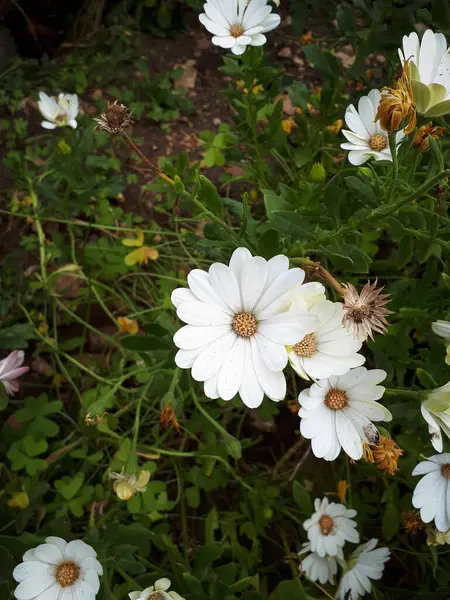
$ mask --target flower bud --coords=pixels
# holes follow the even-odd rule
[[[324,167],[322,163],[320,162],[315,162],[312,166],[309,174],[311,182],[319,183],[323,182],[326,178],[326,172]]]

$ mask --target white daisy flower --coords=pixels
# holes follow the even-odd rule
[[[435,455],[419,463],[412,472],[413,475],[424,475],[415,488],[413,495],[412,503],[415,508],[420,509],[420,515],[423,522],[428,523],[434,519],[436,527],[439,531],[444,532],[450,529],[450,454],[445,454]]]
[[[141,591],[135,591],[128,594],[130,600],[186,600],[175,591],[168,591],[171,585],[171,581],[166,578],[161,578],[155,582],[154,586],[151,586]]]
[[[311,314],[317,316],[318,325],[295,343],[289,353],[289,360],[291,365],[300,376],[306,379],[324,379],[334,375],[342,375],[346,373],[352,368],[360,366],[365,362],[364,356],[356,352],[362,347],[362,339],[357,338],[343,324],[344,312],[342,303],[324,300],[311,306]],[[307,308],[302,298],[294,302],[290,309],[294,314],[297,310],[304,312]]]
[[[363,441],[369,444],[376,444],[379,438],[379,433],[372,421],[390,421],[392,417],[391,413],[377,401],[383,396],[385,388],[377,385],[386,378],[386,372],[382,370],[368,370],[363,367],[359,367],[342,376],[320,380],[309,388],[301,391],[298,399],[301,406],[298,414],[301,418],[300,427],[301,434],[306,438],[311,440],[312,451],[316,457],[331,461],[336,459],[342,448],[354,460],[360,459],[363,451]]]
[[[8,395],[12,395],[18,391],[19,391],[19,383],[18,378],[29,370],[29,367],[22,367],[24,360],[24,352],[15,350],[11,352],[6,358],[0,361],[0,381],[3,385]]]
[[[238,392],[245,405],[253,409],[260,405],[265,394],[274,401],[281,401],[286,395],[286,381],[282,372],[286,365],[288,358],[285,346],[294,343],[317,325],[317,317],[307,312],[290,313],[287,309],[298,296],[317,291],[318,287],[303,283],[305,272],[299,268],[289,269],[288,257],[280,255],[267,261],[261,257],[253,257],[246,248],[238,248],[231,257],[229,266],[215,262],[207,272],[197,269],[190,272],[188,278],[189,289],[179,288],[172,293],[172,302],[177,308],[177,316],[187,324],[174,335],[174,342],[180,350],[174,359],[178,367],[192,369],[192,377],[198,381],[203,381],[205,394],[210,398],[232,399]]]
[[[311,543],[305,543],[302,545],[302,549],[298,554],[300,556],[305,553],[309,552],[308,556],[302,559],[300,567],[301,572],[306,574],[309,579],[313,581],[318,581],[322,584],[329,583],[334,584],[337,571],[337,562],[335,557],[333,556],[326,555],[322,557],[316,552],[311,552]],[[337,556],[343,560],[344,558],[341,546],[339,546]]]
[[[49,129],[54,129],[58,127],[69,126],[75,129],[77,126],[76,118],[79,110],[78,96],[75,94],[68,94],[60,93],[58,97],[49,97],[45,92],[40,92],[39,95],[38,107],[42,115],[46,120],[41,123],[42,127]]]
[[[266,42],[266,38],[263,34],[276,28],[280,22],[280,16],[272,13],[272,7],[268,5],[267,0],[208,0],[203,7],[205,12],[199,15],[199,19],[208,31],[213,34],[212,42],[216,45],[231,50],[234,55],[242,55],[248,46],[261,46]]]
[[[443,448],[443,443],[441,429],[450,440],[450,381],[449,383],[428,393],[427,398],[421,403],[421,412],[423,417],[428,424],[430,439],[435,451],[442,452]]]
[[[353,509],[347,509],[344,505],[337,503],[330,503],[326,497],[321,500],[316,498],[314,502],[315,511],[309,519],[305,520],[303,526],[306,531],[310,544],[310,549],[318,554],[319,557],[326,557],[326,555],[333,557],[342,557],[342,548],[347,540],[357,544],[359,541],[359,534],[356,528],[356,523],[352,518],[358,513]]]
[[[403,66],[405,60],[409,61],[414,99],[418,112],[428,117],[435,117],[450,113],[450,56],[445,36],[441,33],[435,34],[429,28],[424,34],[420,43],[417,33],[413,32],[408,36],[404,36],[402,42],[402,49],[397,50]]]
[[[376,548],[378,540],[374,538],[368,542],[359,546],[351,555],[339,585],[337,592],[337,596],[339,600],[358,600],[359,597],[371,592],[372,588],[371,580],[377,580],[381,579],[384,569],[384,565],[390,559],[390,552],[388,548]]]
[[[381,96],[379,89],[372,89],[367,96],[363,96],[359,99],[357,111],[353,104],[348,106],[345,113],[345,121],[348,128],[342,130],[343,135],[347,138],[348,142],[341,144],[341,148],[350,151],[348,157],[350,163],[354,165],[360,165],[364,163],[372,157],[377,161],[383,160],[392,161],[392,155],[389,147],[388,134],[380,128],[380,122],[375,122],[375,120]],[[404,138],[404,133],[402,131],[397,133],[396,141],[398,146]]]
[[[81,540],[67,542],[58,537],[51,536],[46,538],[46,543],[26,552],[23,557],[23,562],[16,567],[13,572],[13,577],[19,584],[16,588],[14,594],[17,600],[94,600],[100,585],[98,576],[103,574],[103,569],[96,557],[97,555],[93,548]]]

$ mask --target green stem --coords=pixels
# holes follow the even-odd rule
[[[387,198],[387,203],[389,203],[393,194],[398,176],[398,161],[396,143],[396,132],[389,134],[389,147],[391,152],[392,160],[392,168],[390,184],[388,193]]]
[[[386,388],[384,394],[387,396],[400,396],[412,398],[418,398],[422,395],[424,394],[424,390],[414,390],[398,389],[394,389]]]
[[[347,455],[346,465],[346,469],[348,489],[348,504],[349,508],[352,508],[352,493],[351,482],[350,463],[350,459]]]
[[[257,114],[254,106],[253,99],[253,74],[252,79],[247,85],[248,92],[247,95],[247,102],[249,118],[252,134],[256,160],[257,170],[262,183],[267,186],[267,184],[264,171],[264,167],[262,159],[258,138],[257,121]]]
[[[42,284],[45,290],[47,287],[46,257],[45,240],[45,236],[40,220],[38,213],[39,209],[39,205],[38,198],[32,186],[31,181],[29,181],[29,189],[32,202],[33,211],[36,228],[38,237],[39,245],[39,250]]]

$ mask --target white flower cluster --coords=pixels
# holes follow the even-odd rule
[[[398,50],[402,67],[407,60],[411,71],[411,81],[414,98],[418,112],[428,117],[436,117],[450,112],[450,72],[448,59],[450,49],[443,33],[435,34],[430,30],[426,30],[420,43],[417,33],[413,32],[408,36],[403,37],[402,49]],[[372,157],[377,161],[387,160],[392,162],[392,157],[387,134],[375,120],[381,97],[380,90],[374,89],[359,99],[357,111],[353,104],[347,107],[345,114],[345,121],[348,128],[341,131],[348,141],[340,145],[349,152],[349,162],[354,165],[361,165]],[[400,130],[396,135],[396,143],[397,149],[404,137],[404,133]]]
[[[344,556],[343,549],[346,542],[357,543],[361,540],[353,519],[358,513],[353,509],[348,509],[342,504],[329,502],[327,498],[316,499],[314,505],[315,511],[310,518],[305,521],[303,525],[307,533],[309,542],[304,544],[298,555],[309,554],[301,560],[301,570],[311,580],[318,581],[322,584],[329,583],[334,584],[339,565],[343,570],[337,592],[337,599],[342,600],[356,600],[372,590],[371,580],[377,580],[381,578],[384,568],[384,564],[389,560],[390,552],[387,548],[376,548],[378,540],[373,538],[368,542],[357,547],[346,560]]]
[[[378,384],[387,377],[384,371],[367,369],[361,366],[366,359],[359,353],[364,337],[357,336],[343,324],[344,312],[342,303],[325,299],[325,289],[321,283],[304,283],[305,273],[301,268],[289,268],[289,259],[281,254],[267,261],[259,256],[253,257],[247,248],[239,248],[233,252],[229,265],[215,263],[206,271],[195,269],[188,274],[188,288],[178,288],[171,295],[178,317],[187,324],[173,336],[179,350],[174,360],[180,368],[190,369],[194,379],[203,383],[206,397],[230,400],[238,394],[247,407],[257,408],[265,395],[273,401],[284,400],[286,393],[286,381],[283,371],[288,362],[301,377],[316,381],[313,385],[299,394],[302,435],[312,440],[312,450],[317,457],[333,460],[339,455],[341,448],[353,459],[362,458],[363,442],[375,443],[379,434],[372,421],[391,421],[391,413],[378,402],[385,389]]]
[[[17,600],[94,600],[100,588],[99,576],[103,575],[103,569],[93,548],[80,539],[67,542],[60,537],[50,536],[45,539],[45,543],[25,552],[22,562],[13,570],[13,577],[19,584],[14,591],[14,595]],[[129,592],[129,600],[186,600],[174,591],[169,591],[171,583],[169,579],[163,578],[156,581],[154,585],[141,591]]]

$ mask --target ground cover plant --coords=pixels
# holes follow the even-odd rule
[[[89,34],[56,56],[15,62],[1,74],[2,143],[0,345],[1,436],[0,594],[17,600],[251,600],[447,598],[449,581],[450,505],[450,346],[449,199],[450,16],[446,2],[368,2],[357,0],[320,6],[263,0],[209,0],[205,3],[136,3],[107,10],[95,44]]]

